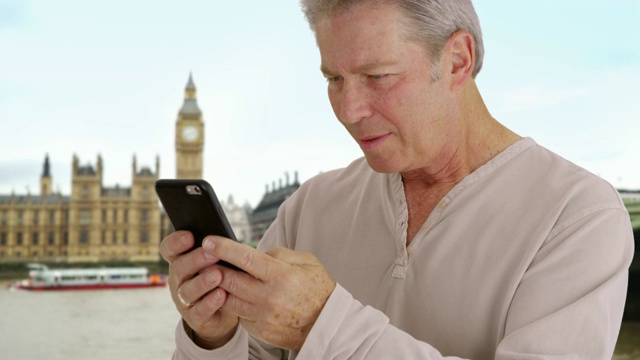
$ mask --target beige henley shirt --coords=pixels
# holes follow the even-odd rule
[[[617,339],[625,301],[628,271],[633,254],[633,237],[628,214],[616,190],[608,183],[525,138],[510,147],[458,183],[439,203],[409,246],[405,247],[408,216],[401,175],[375,173],[362,157],[345,168],[321,174],[304,183],[280,208],[278,217],[258,246],[262,250],[279,246],[314,253],[338,283],[301,350],[292,352],[270,347],[253,339],[241,328],[225,347],[211,351],[197,348],[186,335],[181,324],[176,329],[176,359],[216,359],[249,358],[351,359],[610,359]]]

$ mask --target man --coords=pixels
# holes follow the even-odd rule
[[[616,191],[609,184],[499,124],[486,109],[474,80],[481,67],[483,49],[477,17],[470,0],[394,1],[303,1],[303,9],[314,31],[321,56],[321,69],[328,82],[329,99],[337,118],[357,142],[365,155],[344,169],[324,173],[306,182],[280,208],[278,217],[261,242],[258,251],[219,237],[206,237],[202,248],[185,254],[194,241],[190,233],[177,231],[161,242],[161,254],[171,263],[170,292],[183,319],[176,331],[176,359],[282,358],[327,359],[438,359],[442,358],[497,359],[604,359],[612,356],[623,312],[628,268],[633,253],[630,220]],[[215,264],[221,258],[247,271],[242,273]]]

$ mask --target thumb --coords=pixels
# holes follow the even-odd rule
[[[291,265],[307,265],[311,263],[319,263],[316,257],[309,253],[297,251],[282,247],[278,247],[270,250],[266,252],[267,255]]]

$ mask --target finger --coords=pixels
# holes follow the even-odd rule
[[[199,271],[218,262],[220,260],[206,252],[201,248],[197,248],[190,252],[177,256],[171,264],[170,269],[170,281],[175,281],[176,286],[182,284],[183,282],[196,276]]]
[[[208,236],[204,239],[203,246],[204,250],[215,257],[228,262],[234,265],[252,275],[256,278],[262,280],[268,280],[275,269],[284,264],[280,261],[251,247],[223,237],[215,236]]]
[[[222,306],[222,308],[230,311],[236,315],[243,320],[251,322],[255,322],[260,315],[260,314],[256,307],[251,303],[246,301],[239,297],[229,293],[227,293],[226,299]]]
[[[215,266],[222,274],[222,279],[218,286],[229,293],[253,303],[261,303],[265,301],[264,297],[266,293],[264,289],[265,284],[260,280],[249,274],[244,272],[234,270],[222,265],[217,265]]]
[[[212,317],[223,305],[227,297],[226,292],[221,289],[215,289],[207,294],[200,300],[195,303],[190,309],[185,310],[183,316],[189,325],[194,328],[198,328],[204,323],[210,321]]]
[[[171,264],[178,256],[188,250],[192,247],[194,243],[193,236],[190,232],[186,231],[177,231],[172,233],[163,239],[160,245],[160,252],[162,256],[165,260]]]
[[[176,292],[177,305],[183,308],[188,308],[192,306],[188,304],[195,304],[208,293],[215,289],[219,284],[222,278],[222,274],[218,268],[210,267],[201,271],[197,276],[190,280],[188,280],[179,285]]]

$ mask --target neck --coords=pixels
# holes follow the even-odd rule
[[[462,99],[457,103],[462,105],[453,112],[459,119],[455,121],[460,123],[457,135],[450,143],[441,150],[438,162],[430,164],[426,167],[401,173],[404,183],[420,183],[429,188],[451,188],[465,177],[487,162],[521,138],[520,136],[508,129],[491,116],[476,86],[474,81],[470,81],[465,88],[461,95]]]

